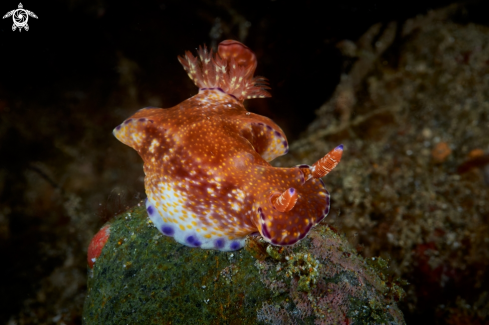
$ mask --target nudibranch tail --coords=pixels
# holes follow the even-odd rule
[[[330,172],[337,166],[341,159],[343,151],[343,145],[339,145],[315,163],[309,168],[300,168],[304,174],[304,181],[309,181],[312,177],[318,179],[323,177]]]
[[[270,200],[272,204],[273,207],[277,210],[281,212],[287,212],[291,210],[295,205],[297,201],[298,197],[298,192],[293,188],[289,188],[289,189],[282,193],[275,193],[271,195]]]
[[[193,82],[201,89],[220,89],[242,102],[245,99],[270,97],[268,82],[266,78],[262,77],[253,77],[257,64],[256,57],[254,53],[242,43],[232,40],[227,40],[220,43],[217,54],[214,53],[205,46],[198,49],[196,58],[187,50],[184,57],[179,56],[178,59]]]

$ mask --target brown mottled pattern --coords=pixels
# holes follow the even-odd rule
[[[195,227],[212,228],[230,238],[241,238],[251,233],[258,231],[268,240],[277,245],[290,245],[303,238],[311,228],[326,215],[329,207],[329,195],[320,180],[312,179],[303,184],[303,175],[299,168],[274,168],[267,162],[287,151],[285,134],[271,119],[247,112],[241,102],[218,90],[204,90],[197,95],[170,109],[142,109],[113,131],[115,136],[122,142],[134,148],[144,160],[145,186],[148,197],[158,198],[162,186],[172,186],[176,193],[185,193],[185,200],[173,199],[184,208],[196,217]],[[277,192],[282,192],[292,187],[298,191],[298,199],[294,208],[287,212],[280,212],[274,209],[270,202],[270,194]],[[187,224],[184,216],[179,219]]]

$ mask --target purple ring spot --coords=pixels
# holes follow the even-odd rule
[[[126,124],[127,124],[131,122],[132,120],[133,119],[128,119],[123,123]]]
[[[201,246],[201,242],[195,237],[191,235],[186,238],[186,241],[190,244],[196,247]]]
[[[215,243],[215,247],[220,249],[224,247],[225,243],[224,239],[220,238],[216,240]]]
[[[163,226],[161,230],[163,234],[167,235],[168,236],[173,236],[174,232],[174,229],[172,227],[168,226]]]
[[[274,132],[276,136],[281,137],[283,136],[279,133],[281,132],[276,131]]]
[[[141,118],[137,121],[141,122],[145,122],[146,120],[146,118]]]
[[[121,129],[121,125],[118,125],[116,128],[116,130],[120,130]]]
[[[240,243],[236,241],[233,241],[230,245],[230,249],[232,250],[236,250],[240,248]]]
[[[150,207],[147,207],[147,211],[149,215],[152,215],[154,211],[154,208],[152,206],[148,206]]]
[[[272,127],[268,125],[266,125],[267,129],[272,130]]]
[[[284,141],[282,142],[283,146],[287,148],[288,146],[288,145],[287,141]]]

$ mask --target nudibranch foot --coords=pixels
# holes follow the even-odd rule
[[[155,226],[163,235],[172,237],[179,243],[191,247],[197,247],[205,249],[213,249],[223,251],[234,251],[242,248],[245,244],[246,237],[240,238],[230,239],[226,236],[212,235],[211,233],[204,230],[205,227],[197,228],[193,226],[191,222],[186,223],[179,220],[180,223],[172,222],[172,216],[168,215],[161,215],[160,212],[150,200],[146,198],[146,209],[149,217]]]

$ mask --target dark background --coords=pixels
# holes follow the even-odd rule
[[[163,107],[173,106],[196,92],[189,79],[185,84],[174,84],[187,76],[175,57],[204,43],[214,46],[224,39],[231,38],[244,42],[257,53],[259,63],[257,73],[270,79],[274,98],[263,103],[250,102],[251,110],[262,111],[271,117],[280,119],[289,137],[296,138],[314,118],[313,112],[331,95],[343,69],[341,57],[334,44],[343,39],[355,40],[374,23],[404,20],[452,2],[443,0],[416,2],[410,1],[351,1],[127,1],[74,1],[52,2],[47,5],[39,2],[24,3],[24,7],[37,14],[39,19],[29,18],[30,31],[11,32],[12,18],[2,20],[0,45],[2,52],[1,96],[7,100],[24,101],[37,95],[39,104],[50,104],[64,91],[83,92],[86,97],[93,97],[93,86],[97,84],[98,97],[110,91],[120,78],[117,62],[121,55],[138,64],[135,84],[140,91],[158,95]],[[2,10],[6,12],[17,7],[17,2],[3,2]],[[98,110],[111,110],[101,102]]]
[[[270,79],[272,98],[248,103],[249,110],[271,117],[284,129],[290,141],[298,138],[315,116],[314,112],[330,97],[339,81],[341,73],[348,70],[349,62],[343,60],[336,43],[345,39],[355,40],[375,23],[396,21],[402,24],[406,19],[449,4],[454,1],[239,1],[100,1],[23,2],[24,8],[34,12],[39,18],[29,18],[30,31],[11,31],[12,18],[0,19],[0,247],[2,284],[0,288],[0,323],[5,323],[14,315],[22,314],[25,323],[57,322],[52,310],[62,310],[66,315],[74,305],[69,323],[81,323],[80,313],[85,287],[81,283],[65,298],[54,301],[49,295],[56,295],[61,289],[51,288],[42,280],[53,276],[55,270],[82,269],[80,275],[73,280],[67,274],[58,281],[84,282],[84,262],[88,241],[105,219],[141,198],[143,191],[142,183],[124,177],[132,172],[129,162],[119,159],[117,151],[127,150],[111,136],[112,129],[136,110],[145,106],[171,107],[198,92],[177,61],[177,56],[204,44],[215,46],[224,39],[237,39],[255,51],[258,59],[257,74]],[[485,25],[488,6],[478,2],[472,2],[477,8],[468,19]],[[18,1],[1,1],[0,15],[18,7]],[[40,292],[47,292],[49,296],[40,297]],[[75,262],[66,262],[70,256]]]

